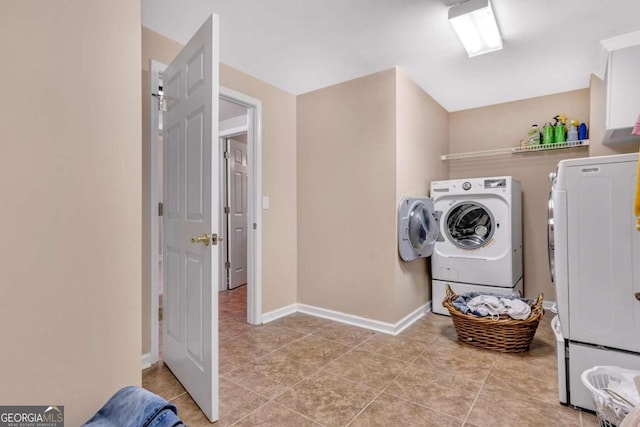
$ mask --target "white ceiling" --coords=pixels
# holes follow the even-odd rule
[[[299,94],[397,66],[447,110],[454,111],[589,87],[590,73],[601,72],[602,62],[600,41],[640,30],[640,0],[491,0],[504,41],[503,50],[469,59],[447,20],[447,10],[456,0],[142,0],[142,25],[184,44],[212,12],[220,17],[220,61],[294,94]]]

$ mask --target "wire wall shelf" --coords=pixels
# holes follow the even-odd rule
[[[534,152],[549,151],[562,149],[588,147],[589,145],[589,140],[581,140],[577,141],[573,141],[551,144],[543,144],[531,146],[513,147],[461,153],[447,154],[441,156],[441,160],[457,160],[498,156]]]

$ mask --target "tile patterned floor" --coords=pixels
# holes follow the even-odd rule
[[[246,325],[246,286],[235,290],[220,293],[220,419],[215,426],[272,426],[276,427],[331,426],[466,426],[470,427],[521,426],[597,426],[596,416],[560,405],[557,400],[555,341],[550,325],[551,313],[544,318],[528,353],[512,355],[486,351],[458,343],[454,327],[448,317],[429,314],[395,337],[297,313],[262,326]],[[179,415],[189,426],[207,426],[211,425],[167,367],[160,363],[143,371],[142,386],[171,401],[178,407]]]

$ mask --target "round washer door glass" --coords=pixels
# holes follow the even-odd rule
[[[495,221],[490,211],[480,203],[467,201],[458,204],[452,207],[447,216],[445,231],[447,236],[454,245],[463,249],[475,249],[480,248],[487,244],[491,239],[495,231]]]
[[[423,203],[417,203],[416,206],[411,209],[408,222],[408,234],[409,240],[413,248],[418,251],[422,249],[426,246],[434,244],[438,236],[438,225],[431,213]]]

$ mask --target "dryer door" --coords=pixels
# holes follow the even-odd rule
[[[482,204],[474,201],[463,201],[451,207],[448,212],[445,219],[444,229],[447,236],[451,243],[462,249],[472,250],[481,248],[490,242],[494,234],[496,226],[494,217],[489,209]]]
[[[418,258],[426,258],[432,254],[434,246],[439,234],[439,228],[438,223],[434,214],[434,206],[432,201],[428,198],[403,198],[399,205],[398,226],[398,245],[400,257],[405,261],[411,261]]]

